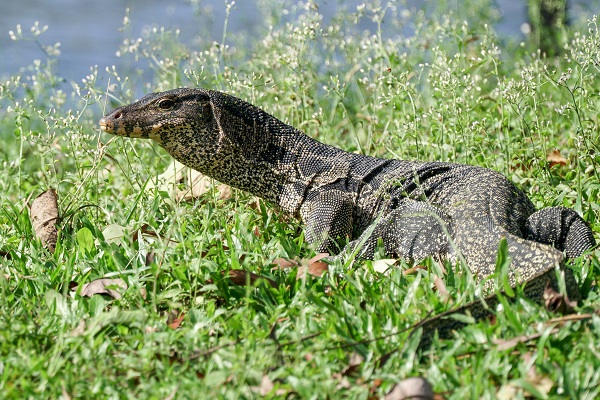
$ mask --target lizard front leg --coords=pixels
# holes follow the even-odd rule
[[[305,237],[307,242],[311,244],[315,244],[317,252],[327,252],[331,254],[338,254],[341,250],[344,244],[351,238],[353,229],[352,220],[354,206],[354,202],[351,194],[336,188],[319,188],[308,193],[300,209],[300,215],[305,225]]]

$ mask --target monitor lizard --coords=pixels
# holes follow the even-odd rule
[[[568,295],[573,299],[579,299],[578,287],[570,269],[564,267],[564,259],[577,257],[596,244],[591,229],[574,210],[563,207],[549,207],[537,211],[529,198],[502,174],[482,167],[445,162],[413,161],[377,158],[348,152],[319,142],[247,102],[222,92],[195,88],[180,88],[174,90],[151,94],[134,103],[115,109],[102,118],[99,123],[103,131],[124,137],[152,139],[180,162],[217,180],[265,199],[303,222],[306,240],[319,251],[371,259],[381,243],[386,253],[415,263],[430,256],[455,262],[463,260],[478,281],[495,273],[499,244],[505,239],[510,263],[507,279],[511,285],[524,284],[527,296],[538,300],[548,285],[556,287],[556,269],[564,270]],[[436,317],[424,323],[429,336],[435,327],[444,335],[461,324],[457,321]],[[478,302],[459,308],[479,318],[489,311]],[[484,290],[493,289],[493,280],[485,280]]]

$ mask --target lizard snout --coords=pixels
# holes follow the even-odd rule
[[[115,133],[116,120],[120,119],[122,117],[122,113],[119,111],[114,111],[106,115],[99,120],[100,129],[108,133]]]
[[[109,116],[103,116],[99,121],[100,129],[108,133],[112,133],[114,130],[114,123]]]

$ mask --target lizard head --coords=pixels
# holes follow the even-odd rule
[[[174,135],[186,129],[206,130],[213,118],[209,90],[181,88],[169,91],[150,94],[136,102],[115,109],[100,119],[99,124],[102,130],[115,135],[136,138],[148,138],[156,140],[160,143],[162,139],[168,139],[167,135]]]
[[[141,138],[152,139],[168,151],[172,156],[180,161],[197,169],[205,169],[201,166],[209,162],[210,156],[218,151],[221,141],[221,133],[218,121],[218,110],[214,110],[212,98],[215,92],[202,89],[181,88],[168,91],[150,94],[136,102],[115,109],[100,119],[99,123],[101,130],[114,135],[135,138]]]

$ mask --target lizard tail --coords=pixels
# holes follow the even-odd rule
[[[594,247],[596,243],[591,230],[589,226],[574,210],[559,206],[547,208],[537,211],[527,219],[525,229],[525,237],[530,240],[554,246],[559,250],[564,251],[567,258],[575,258],[581,255],[585,251]]]

